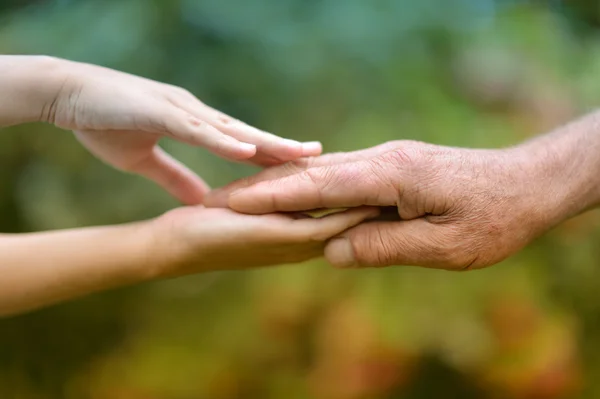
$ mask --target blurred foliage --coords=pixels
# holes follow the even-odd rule
[[[148,284],[97,295],[0,322],[0,397],[26,399],[66,398],[165,399],[303,398],[330,399],[423,398],[527,398],[600,397],[600,382],[593,377],[600,373],[599,212],[591,212],[568,222],[511,259],[491,269],[465,274],[405,268],[339,272],[319,262],[250,272],[222,273]],[[5,0],[0,3],[0,52],[42,54],[95,63],[183,86],[208,103],[247,122],[291,138],[322,141],[327,151],[358,149],[394,139],[415,139],[456,146],[493,147],[508,145],[550,129],[596,106],[600,100],[600,64],[599,7],[596,1],[390,0],[365,1],[269,0],[67,0],[39,1]],[[68,132],[37,124],[5,129],[0,137],[0,231],[16,232],[124,222],[156,216],[177,204],[150,182],[109,169],[86,153]],[[256,171],[245,166],[230,164],[200,150],[165,141],[165,147],[217,186]]]

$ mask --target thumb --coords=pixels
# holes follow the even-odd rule
[[[458,259],[460,254],[455,249],[459,246],[447,237],[452,237],[446,226],[432,223],[423,218],[398,222],[372,222],[359,225],[347,231],[342,235],[331,240],[327,245],[325,251],[325,257],[333,266],[341,268],[364,267],[380,267],[396,265],[404,265],[419,266],[431,268],[454,269],[464,268]]]
[[[204,196],[210,189],[204,181],[188,168],[172,157],[159,147],[155,147],[152,153],[145,159],[134,167],[132,171],[152,180],[184,204],[189,205],[196,205],[202,203]]]

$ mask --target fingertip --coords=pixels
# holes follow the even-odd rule
[[[205,195],[211,188],[196,174],[184,165],[172,157],[159,147],[155,147],[151,155],[142,163],[138,165],[136,172],[145,177],[153,181],[171,194],[174,198],[187,205],[195,205],[202,202]]]
[[[302,156],[306,157],[322,155],[321,154],[323,150],[323,147],[321,143],[317,141],[314,141],[310,142],[306,142],[302,143]]]
[[[240,148],[243,152],[247,154],[248,157],[250,157],[254,156],[257,152],[257,147],[256,145],[244,142],[240,142]]]
[[[334,267],[344,269],[356,267],[357,263],[351,241],[346,237],[339,237],[331,240],[325,248],[324,254],[328,262]]]
[[[215,152],[229,159],[236,160],[246,160],[253,157],[257,152],[257,148],[255,145],[237,140],[236,139],[226,135],[223,135],[216,144]]]
[[[273,164],[279,164],[294,160],[302,157],[303,151],[302,143],[289,139],[278,138],[260,146],[258,150],[263,157],[267,157],[267,159],[273,159]]]
[[[168,187],[164,187],[173,194],[172,195],[185,205],[189,206],[202,204],[203,201],[206,194],[210,189],[204,181],[195,175],[184,173],[183,170],[181,175],[179,178],[179,182],[175,184],[171,181],[167,183]]]
[[[284,160],[290,160],[300,158],[303,154],[303,144],[298,141],[289,139],[282,139],[279,144],[280,144],[277,154],[271,154],[275,156],[279,159]]]
[[[296,140],[288,139],[281,139],[281,143],[291,148],[296,149],[302,148],[302,143]]]

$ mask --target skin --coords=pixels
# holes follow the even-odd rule
[[[261,166],[272,166],[301,157],[319,155],[323,149],[318,142],[301,143],[281,138],[243,123],[208,106],[184,89],[98,66],[42,56],[0,56],[0,85],[3,95],[0,99],[0,127],[29,122],[46,122],[74,132],[77,139],[94,155],[118,169],[139,174],[154,181],[186,205],[200,204],[209,187],[194,173],[167,154],[157,145],[160,139],[168,138],[205,148],[229,160],[246,162]]]
[[[533,240],[567,219],[597,206],[600,200],[600,114],[595,112],[547,134],[513,147],[501,149],[474,149],[447,147],[412,141],[395,141],[362,151],[334,154],[292,162],[235,182],[210,194],[205,201],[207,207],[228,207],[236,211],[256,215],[282,211],[303,211],[325,208],[349,208],[366,205],[393,208],[396,219],[362,224],[346,231],[328,243],[325,252],[327,260],[336,267],[379,267],[395,265],[410,265],[451,270],[471,270],[493,265],[517,252]]]
[[[285,263],[296,263],[322,256],[327,240],[360,223],[379,214],[377,207],[362,207],[321,219],[301,218],[293,214],[245,215],[226,209],[209,209],[197,204],[204,196],[208,188],[198,176],[166,154],[157,145],[158,140],[165,137],[204,147],[228,159],[266,166],[321,153],[320,144],[292,142],[258,130],[235,120],[207,106],[182,89],[104,68],[45,57],[0,56],[0,127],[35,121],[53,123],[62,128],[74,130],[76,136],[91,152],[111,165],[152,179],[189,206],[176,209],[154,219],[129,224],[26,234],[0,234],[0,317],[25,312],[91,293],[146,281],[209,271],[261,267]]]
[[[365,220],[377,216],[378,208],[363,207],[321,219],[297,219],[288,215],[242,215],[227,209],[207,209],[200,206],[175,209],[155,219],[129,224],[26,234],[0,235],[0,252],[3,258],[0,267],[0,317],[21,313],[97,292],[138,283],[211,271],[248,269],[274,265],[299,263],[322,255],[328,239]]]

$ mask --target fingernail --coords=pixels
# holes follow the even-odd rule
[[[311,142],[306,142],[302,143],[302,147],[304,155],[305,154],[317,154],[321,153],[323,148],[321,143],[317,141],[313,141]]]
[[[335,238],[330,241],[325,250],[325,255],[327,259],[334,267],[341,268],[349,268],[357,266],[352,245],[349,239],[345,238]]]
[[[242,150],[249,152],[256,152],[257,149],[255,145],[243,142],[239,142],[241,143],[239,145]]]

